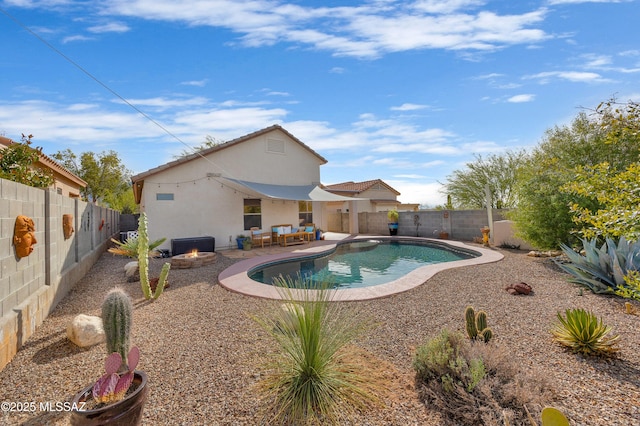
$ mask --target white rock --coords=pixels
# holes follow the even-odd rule
[[[105,341],[105,334],[103,328],[102,319],[99,317],[82,314],[78,314],[67,326],[67,336],[72,342],[81,347],[88,347]]]
[[[126,277],[131,277],[137,272],[138,268],[138,263],[137,261],[133,261],[128,263],[124,266]]]

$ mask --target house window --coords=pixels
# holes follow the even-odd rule
[[[156,200],[161,201],[173,201],[174,199],[174,194],[172,193],[156,193]]]
[[[244,230],[248,230],[252,227],[262,228],[261,219],[261,199],[244,199]]]
[[[307,223],[313,223],[312,210],[312,201],[299,201],[299,225],[301,226]]]

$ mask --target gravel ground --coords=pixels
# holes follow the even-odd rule
[[[558,399],[549,403],[563,410],[573,425],[640,426],[640,316],[625,314],[622,300],[594,295],[567,283],[566,277],[547,259],[528,257],[524,252],[501,250],[506,257],[497,263],[454,269],[439,273],[423,285],[408,292],[377,300],[351,303],[352,307],[378,325],[356,344],[366,351],[388,383],[390,392],[382,397],[384,404],[357,415],[351,422],[355,425],[439,425],[439,415],[418,400],[413,381],[412,359],[415,348],[444,328],[463,330],[463,312],[467,305],[486,310],[497,344],[505,347],[521,367],[549,380]],[[170,286],[156,302],[145,302],[138,283],[126,283],[122,266],[129,260],[106,253],[52,313],[0,375],[0,386],[4,401],[35,403],[70,401],[74,394],[101,374],[105,355],[103,344],[82,350],[69,342],[65,334],[66,325],[78,313],[99,315],[103,296],[114,286],[124,287],[133,298],[135,307],[132,342],[141,348],[142,357],[138,368],[146,371],[150,379],[150,393],[142,422],[147,425],[245,425],[264,424],[258,414],[260,407],[255,388],[266,355],[277,350],[271,340],[250,316],[263,312],[272,302],[232,293],[217,285],[216,275],[237,260],[225,257],[222,251],[214,264],[196,269],[171,270]],[[552,341],[549,330],[557,311],[578,307],[591,310],[621,335],[619,357],[614,360],[586,359],[569,353]],[[69,413],[37,410],[30,413],[2,413],[0,423],[11,425],[69,424]],[[531,296],[511,296],[503,288],[518,281],[528,282],[535,290]],[[164,260],[152,259],[152,272],[157,272]]]

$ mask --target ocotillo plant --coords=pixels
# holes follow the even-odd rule
[[[487,314],[483,311],[478,311],[477,314],[472,306],[468,306],[465,312],[466,330],[469,337],[471,340],[481,339],[487,344],[493,336],[492,330],[487,327]]]
[[[142,213],[139,218],[138,235],[138,263],[141,286],[145,299],[157,299],[162,293],[165,286],[170,267],[170,263],[165,263],[162,268],[157,286],[153,295],[151,293],[151,289],[149,279],[148,267],[149,247],[149,242],[147,228],[147,218],[145,213]]]

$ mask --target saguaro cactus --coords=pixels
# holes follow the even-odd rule
[[[103,326],[105,333],[107,349],[107,353],[111,354],[115,352],[120,355],[122,362],[121,369],[127,370],[126,360],[130,350],[130,340],[133,308],[131,300],[127,294],[120,288],[115,288],[108,293],[102,305],[102,316]]]

